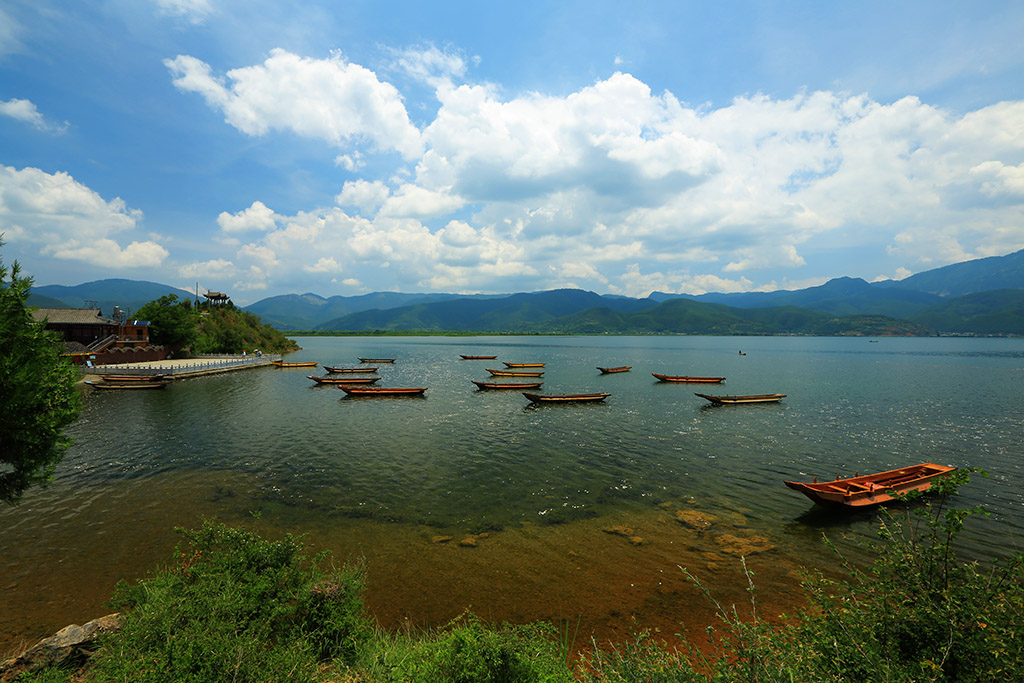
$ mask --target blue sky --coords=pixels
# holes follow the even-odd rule
[[[357,294],[373,291],[496,293],[571,287],[638,297],[652,292],[752,291],[812,286],[837,276],[899,278],[945,264],[1024,249],[1024,4],[1017,2],[436,2],[271,2],[263,0],[1,0],[0,5],[0,225],[5,263],[17,259],[39,286],[121,277],[229,292],[240,305],[282,293]]]

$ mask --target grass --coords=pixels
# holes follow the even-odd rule
[[[124,631],[107,637],[83,673],[51,668],[16,680],[50,683],[70,681],[313,681],[321,683],[530,683],[534,682],[635,683],[846,681],[1024,681],[1024,562],[1019,554],[989,567],[958,560],[953,544],[967,521],[985,511],[947,509],[948,496],[968,480],[969,470],[934,486],[937,496],[904,507],[902,513],[880,511],[874,565],[862,572],[845,563],[850,578],[836,582],[814,573],[804,577],[810,608],[771,624],[759,614],[755,576],[745,567],[749,604],[742,609],[720,605],[695,576],[690,577],[717,609],[720,624],[707,630],[714,647],[707,655],[680,637],[674,646],[640,631],[623,644],[575,652],[578,623],[494,625],[467,613],[441,628],[424,631],[384,632],[365,617],[362,603],[363,571],[360,566],[327,567],[326,556],[304,557],[300,540],[267,541],[250,532],[210,522],[184,534],[173,564],[136,583],[119,585],[113,603],[126,611]]]

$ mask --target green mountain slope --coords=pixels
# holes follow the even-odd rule
[[[189,299],[194,297],[194,293],[166,285],[151,282],[115,278],[90,282],[74,286],[49,285],[32,288],[31,293],[59,300],[69,307],[91,307],[86,302],[94,302],[104,315],[110,315],[115,305],[130,313],[137,310],[147,303],[168,294],[174,294],[181,298]]]
[[[1024,335],[1024,289],[1014,289],[983,292],[959,297],[934,306],[924,312],[913,317],[914,321],[933,328],[944,334],[980,334],[984,335],[1001,334]]]

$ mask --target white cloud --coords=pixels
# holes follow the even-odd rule
[[[197,24],[201,24],[214,12],[210,0],[155,0],[160,12],[166,15],[186,18],[192,23]]]
[[[303,270],[310,273],[329,273],[336,274],[342,272],[342,266],[332,257],[322,257],[313,265],[304,266]]]
[[[119,197],[109,201],[63,172],[52,174],[30,167],[19,170],[9,166],[0,166],[0,229],[7,241],[33,245],[42,253],[61,259],[82,261],[112,268],[152,267],[161,264],[169,254],[164,247],[152,241],[133,241],[123,248],[112,236],[134,230],[143,217],[141,211],[129,209]]]
[[[21,39],[24,28],[2,7],[0,7],[0,55],[11,54],[19,52],[24,48]]]
[[[619,73],[562,97],[531,93],[503,99],[493,86],[441,84],[437,117],[423,132],[415,165],[383,167],[380,158],[361,166],[375,173],[345,182],[334,206],[280,217],[258,202],[239,214],[221,214],[222,232],[234,234],[258,225],[263,234],[238,253],[239,267],[258,266],[266,283],[296,272],[333,282],[332,264],[345,264],[346,282],[385,283],[389,289],[433,288],[466,291],[514,291],[568,285],[640,296],[654,289],[679,293],[768,290],[827,280],[809,264],[810,256],[850,247],[862,253],[873,247],[890,266],[870,268],[901,273],[1024,248],[1021,208],[1024,202],[1024,103],[1002,103],[960,116],[909,97],[884,105],[864,96],[827,92],[799,93],[783,100],[756,94],[716,109],[688,107],[669,93],[658,94],[630,74]],[[198,66],[181,70],[196,77],[189,89],[208,88],[210,102],[255,99],[240,77],[229,91]],[[410,52],[408,71],[459,76],[458,62],[445,71],[444,52],[426,56],[420,64]],[[297,71],[314,62],[288,55]],[[350,65],[333,61],[317,68],[346,70]],[[262,65],[267,79],[284,67]]]
[[[347,181],[343,187],[342,192],[337,195],[335,200],[338,205],[344,207],[355,207],[365,214],[375,214],[391,193],[387,186],[381,181],[369,182],[365,180]]]
[[[325,141],[337,147],[350,146],[364,140],[371,141],[379,151],[397,151],[407,158],[416,158],[422,151],[420,133],[410,121],[400,94],[392,85],[380,81],[373,72],[359,65],[346,62],[339,53],[328,59],[304,58],[281,49],[273,49],[263,64],[229,70],[226,75],[231,85],[214,76],[209,65],[191,56],[181,55],[164,63],[174,76],[174,85],[182,91],[200,93],[208,105],[223,112],[228,123],[247,135],[260,136],[271,130],[287,130],[304,137]]]
[[[29,100],[16,98],[6,101],[0,101],[0,114],[29,124],[39,130],[57,133],[64,133],[68,126],[67,121],[59,125],[48,122],[38,110],[35,104]]]
[[[432,45],[428,45],[402,50],[392,50],[394,62],[392,67],[405,73],[435,88],[449,87],[453,81],[462,77],[466,71],[466,63],[464,58],[459,54],[453,51],[443,51]]]
[[[217,217],[218,224],[225,233],[236,233],[254,231],[268,232],[276,226],[276,218],[274,212],[260,201],[254,201],[250,207],[234,214],[223,212]]]
[[[178,267],[178,275],[184,278],[193,279],[197,278],[204,279],[217,279],[230,278],[236,276],[237,270],[233,262],[222,259],[214,259],[204,262],[195,262]]]

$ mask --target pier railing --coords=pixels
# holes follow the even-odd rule
[[[253,355],[204,355],[171,363],[160,361],[118,364],[114,365],[80,366],[84,374],[124,375],[181,375],[206,373],[270,365],[272,361],[281,360],[281,354],[263,354],[259,356]]]

